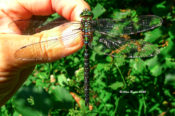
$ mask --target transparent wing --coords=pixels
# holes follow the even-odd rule
[[[43,59],[44,54],[45,55],[47,55],[49,54],[45,52],[47,51],[51,51],[53,55],[53,52],[60,52],[58,48],[60,47],[58,46],[70,46],[74,44],[75,41],[76,43],[75,39],[79,39],[82,40],[82,34],[80,29],[79,31],[80,24],[75,24],[77,25],[70,23],[66,23],[61,25],[57,27],[55,27],[59,29],[58,33],[56,35],[52,35],[51,33],[51,36],[47,38],[42,38],[43,41],[34,43],[27,45],[24,46],[19,49],[15,52],[15,57],[19,59],[26,60],[48,61],[50,60],[49,57],[44,57],[47,59]],[[62,31],[62,32],[59,31],[63,30]],[[42,51],[37,51],[40,50]],[[62,57],[64,57],[63,55]],[[45,50],[46,49],[48,50]]]
[[[80,22],[78,21],[74,21],[67,23],[69,22],[68,21],[62,18],[58,18],[50,22],[43,18],[39,18],[41,19],[33,19],[17,20],[10,23],[9,22],[9,26],[8,24],[9,28],[13,29],[14,27],[18,27],[22,33],[22,34],[26,34],[26,35],[30,34],[34,34],[38,32],[42,32],[41,31],[50,29],[63,24],[66,24],[71,25],[68,23],[74,24],[80,24]]]
[[[163,19],[159,17],[154,15],[145,15],[137,17],[136,17],[132,19],[112,20],[114,19],[99,19],[95,21],[92,21],[92,26],[93,30],[104,35],[108,35],[109,36],[114,37],[127,34],[128,35],[142,32],[150,30],[155,28],[159,26],[161,26]]]
[[[136,58],[140,57],[144,58],[145,57],[151,57],[158,54],[159,53],[159,49],[158,46],[144,41],[145,40],[127,40],[124,38],[103,38],[97,39],[99,38],[94,37],[92,42],[89,44],[91,48],[95,50],[98,54],[103,54],[110,55],[116,57]]]

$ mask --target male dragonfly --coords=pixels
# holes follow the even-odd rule
[[[73,38],[82,38],[85,47],[84,54],[84,81],[85,101],[85,105],[89,105],[89,73],[90,69],[89,64],[89,48],[93,48],[94,50],[100,54],[104,54],[113,56],[114,57],[118,57],[123,56],[129,58],[146,57],[150,57],[155,55],[159,53],[159,51],[158,46],[152,44],[142,40],[130,39],[126,39],[124,36],[138,33],[147,31],[155,28],[161,26],[163,20],[159,17],[154,15],[145,15],[133,18],[134,19],[127,19],[129,18],[118,20],[105,18],[103,19],[92,20],[93,16],[93,13],[87,9],[85,9],[80,15],[82,19],[80,20],[82,21],[63,22],[65,21],[57,22],[56,20],[52,22],[52,26],[49,24],[43,27],[53,28],[53,25],[58,26],[61,22],[62,24],[58,27],[61,27],[62,31],[62,33],[58,33],[58,35],[57,36],[53,35],[50,36],[50,40],[43,41],[24,46],[17,50],[15,54],[15,57],[22,60],[50,60],[48,59],[41,59],[42,57],[38,54],[37,54],[33,51],[29,50],[33,48],[37,49],[42,46],[53,46],[50,48],[52,48],[57,45],[60,41],[61,40],[65,45],[66,46],[67,41],[68,41],[72,40],[73,43],[72,37]],[[31,52],[32,56],[31,55],[29,59],[26,55],[23,55],[24,51]],[[19,20],[12,23],[15,24],[22,23],[28,21],[26,20]],[[31,22],[34,24],[41,22],[40,20],[32,20]],[[97,35],[101,35],[101,37],[97,39],[98,38],[93,37],[93,33],[96,33]],[[41,26],[36,29],[32,29],[35,31],[42,30],[43,26]],[[66,29],[70,26],[74,27],[71,31]]]

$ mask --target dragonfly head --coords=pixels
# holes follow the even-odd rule
[[[85,17],[89,16],[93,17],[93,13],[88,9],[84,9],[82,13],[80,15],[81,17]]]

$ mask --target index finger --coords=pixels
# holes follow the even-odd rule
[[[89,5],[83,0],[29,0],[31,1],[25,0],[10,0],[10,2],[8,1],[0,1],[1,5],[5,7],[1,7],[2,11],[1,9],[0,13],[2,17],[0,17],[1,26],[0,27],[0,33],[19,33],[19,29],[14,25],[14,30],[9,29],[8,25],[9,23],[14,21],[17,20],[29,19],[34,15],[46,16],[52,14],[56,12],[65,18],[65,19],[73,21],[74,20],[80,20],[80,13],[86,8],[90,9]]]
[[[89,5],[83,0],[36,0],[38,1],[34,0],[29,0],[31,1],[25,0],[18,0],[23,7],[28,10],[31,14],[32,15],[49,15],[55,12],[56,12],[68,20],[79,20],[80,18],[80,13],[86,8],[90,9]],[[25,13],[24,15],[26,15]]]

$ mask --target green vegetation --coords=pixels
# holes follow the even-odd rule
[[[174,50],[175,46],[174,42],[175,36],[175,8],[173,0],[145,0],[141,1],[137,0],[86,0],[90,5],[94,14],[94,18],[104,18],[102,17],[120,19],[129,16],[153,14],[162,17],[164,21],[162,26],[151,31],[143,33],[144,40],[162,46],[160,49],[160,53],[154,57],[141,59],[142,58],[130,59],[125,59],[121,57],[117,58],[113,58],[105,55],[100,55],[93,51],[91,51],[90,62],[91,67],[90,86],[91,86],[90,93],[90,104],[93,110],[89,111],[84,105],[84,79],[83,75],[84,71],[83,67],[84,63],[83,64],[84,59],[83,54],[84,49],[82,49],[76,53],[52,63],[37,65],[33,73],[13,98],[10,99],[7,104],[0,108],[0,116],[20,116],[21,113],[24,116],[79,116],[85,115],[94,116],[98,115],[103,116],[155,116],[160,115],[175,116],[175,54]],[[76,96],[76,100],[72,96]]]

